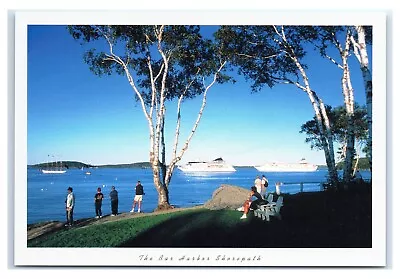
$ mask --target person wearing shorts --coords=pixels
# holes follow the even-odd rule
[[[141,211],[141,207],[144,193],[143,188],[143,187],[140,181],[139,180],[135,188],[135,196],[133,201],[132,210],[129,212],[135,212],[136,203],[138,205],[138,209],[137,212],[140,213]]]

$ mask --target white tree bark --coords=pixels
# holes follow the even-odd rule
[[[311,89],[306,72],[296,56],[292,48],[286,39],[283,26],[281,27],[281,31],[280,33],[274,25],[275,32],[276,32],[283,42],[277,42],[287,49],[286,53],[295,64],[299,71],[302,77],[304,84],[304,86],[295,81],[294,83],[296,86],[306,92],[314,110],[317,121],[318,127],[321,137],[320,137],[324,152],[329,174],[330,179],[333,186],[337,188],[338,182],[338,176],[335,163],[335,159],[334,155],[332,135],[331,134],[329,120],[322,101],[318,97],[316,93]],[[320,102],[322,105],[321,107]]]
[[[193,136],[199,124],[206,105],[206,97],[209,90],[215,83],[219,74],[225,65],[226,61],[221,63],[220,67],[214,74],[213,79],[208,86],[204,85],[203,98],[202,103],[197,118],[191,131],[183,147],[177,155],[177,147],[179,142],[181,111],[181,104],[184,97],[194,81],[193,79],[188,85],[178,100],[177,108],[178,113],[176,129],[171,161],[167,168],[166,161],[166,155],[165,136],[164,132],[166,112],[165,102],[166,100],[166,83],[169,67],[170,53],[162,48],[164,26],[163,25],[154,29],[155,34],[157,38],[157,49],[163,61],[159,72],[155,75],[152,67],[150,55],[147,59],[147,63],[151,85],[151,102],[146,106],[142,93],[138,90],[133,77],[129,70],[128,63],[122,60],[120,56],[116,55],[113,51],[113,44],[107,34],[98,29],[105,38],[109,45],[109,54],[106,54],[105,60],[111,60],[122,66],[129,83],[139,100],[141,104],[143,112],[148,123],[150,139],[150,150],[149,161],[151,165],[153,173],[153,181],[158,194],[158,205],[157,209],[167,209],[171,207],[169,203],[169,192],[168,187],[171,180],[172,174],[177,162],[179,162],[186,151]],[[160,88],[157,88],[157,80],[162,77]],[[199,73],[200,69],[198,69],[197,74]]]
[[[356,172],[358,168],[358,166],[360,155],[359,156],[360,152],[356,149],[355,150],[356,160],[352,175],[352,177],[354,177]]]
[[[326,130],[328,148],[329,152],[330,160],[331,164],[333,164],[335,171],[333,174],[337,179],[337,173],[336,169],[335,156],[333,141],[333,138],[331,128],[330,121],[327,114],[325,106],[322,100],[314,93],[315,94],[315,98],[318,98],[320,108],[321,112],[324,122],[324,126]]]
[[[369,68],[369,62],[367,49],[366,44],[366,39],[365,30],[363,26],[354,26],[357,33],[357,42],[352,36],[351,38],[353,46],[353,51],[359,62],[364,82],[364,86],[366,98],[367,111],[368,131],[368,143],[369,151],[367,154],[371,171],[372,169],[372,96],[373,92],[372,77],[371,72]]]
[[[213,79],[209,85],[204,85],[204,89],[202,103],[196,120],[189,135],[179,153],[177,155],[177,147],[179,139],[180,127],[180,119],[181,115],[180,109],[181,101],[186,91],[183,93],[178,101],[178,106],[177,123],[175,137],[175,141],[173,149],[173,155],[170,163],[167,170],[165,181],[166,184],[169,184],[173,171],[177,164],[182,158],[184,154],[187,150],[190,142],[199,124],[203,114],[206,105],[207,95],[209,90],[215,83],[217,79],[218,75],[225,65],[227,61],[223,61],[218,70],[214,74]]]
[[[354,157],[355,132],[354,121],[354,94],[350,76],[350,71],[348,62],[348,58],[350,54],[351,35],[349,28],[346,32],[345,44],[344,49],[337,38],[335,33],[331,34],[333,41],[333,43],[338,50],[340,55],[342,64],[340,64],[326,54],[325,57],[332,62],[342,70],[342,77],[341,82],[342,86],[342,90],[346,112],[347,126],[346,143],[344,144],[345,148],[345,152],[343,153],[345,162],[344,164],[343,175],[344,187],[346,188],[352,177],[352,165]]]
[[[344,167],[343,172],[343,178],[345,189],[350,181],[352,177],[352,168],[354,156],[355,131],[354,124],[354,95],[350,75],[350,71],[348,62],[348,58],[350,53],[350,49],[351,35],[348,29],[346,35],[345,48],[339,50],[341,57],[343,66],[342,83],[342,89],[346,111],[347,126],[346,145],[346,154]]]

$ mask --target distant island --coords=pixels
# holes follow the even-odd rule
[[[146,169],[151,168],[150,162],[140,162],[125,164],[118,164],[96,165],[86,164],[81,162],[75,161],[62,161],[62,167],[67,169],[72,168],[84,169],[91,168],[127,168]],[[359,159],[358,165],[358,169],[363,170],[369,170],[369,163],[367,158],[364,157]],[[59,165],[59,162],[50,162],[46,163],[42,163],[33,165],[28,165],[29,168],[33,168],[44,169],[52,165]],[[342,170],[345,162],[341,162],[337,164],[337,170]],[[250,168],[255,166],[233,166],[236,168]],[[318,165],[318,169],[327,169],[326,165]],[[354,160],[353,167],[356,161]]]
[[[139,162],[127,164],[116,164],[100,165],[96,165],[86,164],[81,162],[75,161],[63,161],[62,163],[62,167],[64,168],[71,169],[78,168],[76,169],[101,168],[139,168],[143,169],[146,168],[150,168],[151,166],[149,162]],[[33,168],[44,169],[50,166],[58,164],[59,166],[60,162],[47,162],[45,163],[41,163],[32,165],[28,165],[29,168]]]
[[[370,168],[368,158],[364,157],[360,158],[359,157],[358,166],[357,164],[357,169],[362,170],[369,170]],[[337,163],[337,168],[338,170],[342,170],[344,166],[344,161]],[[356,160],[353,160],[353,167],[355,166]]]
[[[144,169],[151,168],[151,164],[148,162],[135,162],[137,163],[123,164],[118,164],[112,165],[114,164],[102,165],[97,166],[95,167],[102,168],[139,168]]]
[[[369,170],[369,163],[368,158],[364,157],[360,158],[359,159],[357,169],[362,170]],[[343,170],[344,164],[343,160],[342,162],[337,163],[337,169],[339,170]],[[318,170],[321,170],[328,169],[326,165],[316,165],[318,166]],[[250,168],[255,166],[233,166],[236,168]],[[353,167],[355,166],[356,160],[357,159],[353,160]]]

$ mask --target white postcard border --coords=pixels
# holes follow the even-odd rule
[[[281,11],[277,12],[257,11],[230,12],[222,11],[113,11],[87,11],[83,12],[53,11],[17,11],[15,27],[15,177],[14,264],[18,266],[192,266],[368,266],[386,266],[386,260],[386,15],[381,12],[327,12]],[[329,25],[374,25],[373,64],[373,78],[374,92],[381,92],[373,95],[373,163],[374,167],[373,182],[372,248],[326,248],[310,249],[296,248],[292,249],[284,248],[229,248],[225,249],[219,248],[97,248],[27,248],[27,168],[27,26],[33,24],[49,25],[80,24],[190,24],[211,25],[222,24],[244,24]],[[103,256],[98,258],[100,252]]]

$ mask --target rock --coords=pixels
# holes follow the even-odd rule
[[[230,185],[224,184],[214,191],[211,199],[204,204],[204,207],[211,210],[228,209],[236,209],[241,206],[242,206],[245,200],[248,199],[250,193],[250,189],[246,189],[241,187]]]

